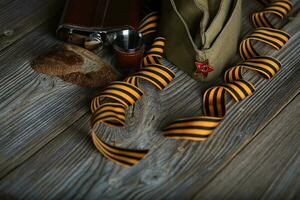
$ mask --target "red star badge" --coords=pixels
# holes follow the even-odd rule
[[[215,70],[214,69],[211,65],[210,67],[208,60],[205,61],[200,63],[201,62],[195,62],[196,67],[195,76],[199,76],[201,74],[203,79],[207,78],[208,74],[209,73]]]

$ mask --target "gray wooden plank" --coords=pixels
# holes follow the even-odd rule
[[[54,16],[59,17],[64,4],[65,0],[12,0],[1,0],[0,5],[1,9],[0,10],[0,51],[10,45],[14,42],[20,39],[25,35],[36,28],[43,23]],[[52,31],[54,34],[55,28]],[[56,24],[58,23],[56,19]]]
[[[215,166],[207,161],[215,157],[216,151],[226,152],[221,148],[227,142],[215,141],[219,144],[198,143],[192,144],[189,142],[175,143],[159,138],[156,149],[154,149],[150,156],[139,165],[129,170],[124,170],[117,166],[107,161],[97,154],[97,151],[92,148],[89,138],[86,134],[88,130],[88,116],[84,116],[84,118],[76,123],[44,148],[41,152],[31,158],[23,165],[4,179],[2,187],[3,191],[10,192],[20,197],[34,198],[35,197],[48,197],[56,198],[64,196],[66,198],[81,197],[92,198],[100,194],[104,197],[112,198],[118,194],[120,199],[127,196],[131,197],[140,198],[144,194],[150,195],[162,190],[168,188],[172,185],[172,189],[176,189],[184,184],[187,185],[188,180],[183,180],[185,176],[189,178],[195,177],[202,182],[204,174],[199,177],[199,171],[204,170],[209,166],[205,173],[206,174],[218,166],[218,159],[223,160],[221,155],[213,162]],[[153,143],[157,142],[157,138],[158,130],[151,134],[149,129],[147,132],[135,132],[144,140],[152,139]],[[196,167],[190,172],[185,172],[193,166],[189,166],[194,152],[201,152],[203,156],[199,155],[198,159],[204,159],[199,163],[195,163]],[[263,111],[258,113],[260,117],[264,111],[271,116],[273,115],[269,108],[265,108],[266,104],[273,95],[281,95],[287,91],[282,89],[279,92],[271,94],[265,101],[264,107]],[[226,141],[231,141],[231,145],[236,145],[240,138],[247,134],[247,131],[241,133],[239,138],[233,137],[239,130],[230,131],[231,136]],[[104,127],[100,129],[111,135],[113,140],[119,134],[114,130],[109,130]],[[286,100],[290,94],[295,93],[295,88],[291,88],[292,93],[287,93],[285,98],[277,99],[276,103]],[[148,111],[152,109],[146,101],[147,105],[143,105],[139,104],[143,109]],[[284,83],[294,80],[289,77],[283,76],[280,81],[285,80]],[[297,64],[294,60],[288,66],[294,69]],[[240,122],[233,125],[239,127],[242,123]],[[168,189],[168,196],[173,191]],[[207,152],[212,151],[215,153],[211,155]],[[141,119],[146,121],[149,116]],[[174,172],[169,170],[172,165]],[[136,115],[142,112],[135,111]],[[32,187],[23,187],[28,184]],[[143,126],[138,126],[141,131]],[[129,142],[134,146],[134,141]],[[254,105],[250,103],[250,109]],[[156,95],[154,91],[153,100]],[[180,174],[174,176],[175,172]],[[86,128],[79,128],[84,125]],[[121,144],[125,145],[128,141]],[[294,62],[294,66],[290,65]],[[177,111],[177,115],[181,112]],[[14,186],[10,183],[14,182]]]
[[[60,79],[36,73],[31,69],[30,64],[31,60],[41,53],[47,51],[54,45],[59,42],[49,34],[49,29],[44,27],[37,30],[30,35],[26,36],[23,40],[13,45],[5,51],[1,52],[0,60],[1,66],[0,83],[0,106],[1,112],[0,127],[1,133],[0,137],[1,161],[1,175],[5,174],[16,166],[21,162],[40,148],[59,133],[59,130],[64,130],[81,116],[88,111],[89,91],[63,82]],[[45,136],[50,137],[45,140]]]
[[[300,197],[300,136],[299,132],[300,112],[300,96],[298,95],[276,118],[272,120],[246,148],[234,158],[228,166],[223,170],[203,189],[198,194],[194,199],[284,199],[299,199]]]
[[[177,70],[177,78],[164,92],[160,93],[147,84],[142,84],[147,93],[135,107],[135,112],[128,112],[127,120],[128,128],[124,130],[100,127],[100,131],[107,140],[123,146],[142,147],[151,148],[151,152],[142,163],[128,170],[123,169],[102,158],[92,146],[88,134],[88,128],[89,114],[85,114],[88,109],[82,111],[77,117],[73,117],[74,110],[70,111],[66,104],[72,108],[76,107],[70,99],[78,101],[75,94],[67,97],[67,101],[59,101],[58,106],[62,113],[56,115],[57,110],[41,111],[40,104],[48,103],[47,97],[29,108],[31,103],[24,106],[16,106],[15,113],[7,112],[3,121],[9,118],[13,119],[13,114],[17,114],[22,119],[18,111],[25,109],[29,110],[33,109],[46,115],[40,120],[54,120],[58,123],[44,124],[44,132],[40,132],[32,124],[30,136],[25,130],[6,138],[8,143],[13,143],[23,136],[25,141],[17,152],[13,152],[14,146],[6,146],[5,151],[11,153],[10,157],[0,164],[8,163],[5,167],[6,171],[3,175],[10,171],[0,183],[0,192],[18,197],[37,198],[57,198],[63,196],[68,199],[84,197],[93,199],[100,195],[111,199],[117,195],[119,199],[127,197],[139,198],[146,194],[148,198],[152,196],[170,198],[190,190],[190,195],[197,191],[190,187],[195,183],[198,189],[205,185],[210,179],[244,144],[249,142],[255,135],[254,130],[264,126],[274,114],[279,109],[296,93],[296,87],[299,82],[299,71],[296,67],[299,63],[292,49],[299,48],[299,33],[292,40],[281,52],[273,55],[282,59],[285,67],[290,67],[290,71],[282,70],[277,78],[267,82],[259,80],[249,73],[245,74],[251,79],[255,79],[259,90],[256,94],[256,102],[253,98],[233,107],[226,120],[219,128],[214,137],[206,143],[178,142],[169,141],[162,138],[158,129],[178,116],[199,114],[201,109],[194,111],[201,106],[200,95],[206,86],[197,83],[181,72]],[[59,88],[66,91],[54,94],[51,103],[56,97],[73,91],[72,87],[58,81]],[[28,62],[31,58],[25,57],[23,61],[8,61],[6,66],[13,66],[25,62],[19,69],[29,68]],[[299,30],[297,19],[294,25],[291,24],[285,28],[294,34]],[[33,42],[38,33],[32,33],[22,42]],[[254,119],[256,114],[261,121],[246,125],[243,121]],[[7,71],[2,77],[9,81],[14,76],[8,74],[20,74]],[[274,98],[275,112],[268,103],[274,96],[278,95],[283,98]],[[289,83],[291,80],[296,83],[289,88],[285,87],[275,90],[279,86]],[[42,45],[37,42],[34,51],[45,50]],[[14,52],[20,48],[19,55],[27,46],[15,46]],[[44,92],[37,91],[41,98],[49,92],[47,88]],[[16,92],[16,87],[11,84],[2,88],[9,88]],[[239,121],[233,124],[229,124],[231,118]],[[34,137],[34,141],[30,143],[26,142],[30,137]],[[60,118],[66,118],[65,122],[57,122]],[[16,68],[12,67],[12,72],[18,72]],[[258,103],[259,107],[254,109],[252,107]],[[22,90],[27,87],[19,87],[18,91]],[[86,107],[86,102],[81,102],[84,107]],[[24,78],[23,82],[32,78]],[[54,129],[61,126],[65,128]],[[16,96],[16,100],[22,99]],[[31,73],[26,72],[24,76]],[[21,126],[26,127],[28,123]],[[51,41],[48,45],[52,45]],[[246,131],[242,130],[246,127]]]
[[[0,177],[4,175],[17,166],[41,148],[83,115],[89,111],[89,103],[92,97],[99,90],[84,89],[64,82],[57,78],[37,73],[32,70],[29,63],[38,55],[47,51],[60,42],[50,34],[48,26],[41,26],[22,40],[14,44],[4,51],[0,52],[1,73],[0,74],[0,107],[1,111],[0,126],[1,133],[0,136],[0,149],[1,155],[0,157],[1,167]],[[111,56],[107,56],[106,61],[111,63]],[[98,54],[107,54],[104,50]]]
[[[34,72],[30,66],[31,61],[37,56],[48,51],[54,46],[62,42],[55,38],[51,32],[51,23],[45,23],[18,42],[0,52],[0,67],[1,71],[0,76],[0,107],[1,111],[0,126],[1,133],[0,136],[1,167],[0,177],[4,175],[29,157],[50,141],[85,113],[89,112],[89,103],[94,93],[98,93],[100,89],[94,90],[81,88],[62,81],[58,78],[45,75]],[[100,55],[103,56],[107,63],[113,63],[112,56],[105,50],[96,52]],[[12,122],[18,121],[17,124]]]

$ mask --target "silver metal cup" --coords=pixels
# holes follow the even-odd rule
[[[145,47],[142,36],[142,34],[136,31],[132,30],[124,30],[117,32],[114,39],[113,46],[118,68],[126,73],[130,73],[136,71],[140,69]]]
[[[140,49],[144,46],[143,37],[142,39],[142,34],[134,30],[123,30],[116,33],[115,38],[113,44],[114,48],[119,50],[120,51],[129,53],[138,51]]]

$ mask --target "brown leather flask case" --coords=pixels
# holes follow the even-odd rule
[[[137,27],[139,18],[141,4],[141,0],[67,0],[61,20],[59,26],[57,30],[57,35],[61,38],[67,41],[77,44],[82,44],[86,41],[97,41],[102,42],[106,34],[108,33],[126,29],[134,29]]]

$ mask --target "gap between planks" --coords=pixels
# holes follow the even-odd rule
[[[59,137],[61,133],[65,132],[67,130],[71,127],[73,126],[73,124],[77,122],[83,118],[91,111],[86,111],[86,112],[81,115],[83,116],[78,117],[73,123],[67,126],[63,129],[57,134],[41,146],[40,147],[36,149],[36,151],[28,156],[23,160],[12,168],[5,172],[0,174],[0,179],[2,179],[9,175],[11,173],[17,168],[40,152],[41,151],[49,144],[58,137]],[[82,107],[77,110],[80,110],[87,106],[82,106]]]
[[[58,22],[58,18],[57,17],[61,15],[58,11],[62,10],[65,1],[57,0],[25,0],[21,2],[18,0],[9,3],[5,2],[10,0],[3,0],[3,6],[0,12],[1,17],[0,24],[0,51],[4,50],[13,44],[19,41],[25,36],[31,32],[44,23],[48,21],[55,16],[57,18],[56,27]],[[10,30],[11,34],[7,35],[3,32]]]
[[[287,103],[282,106],[265,124],[256,131],[251,139],[244,144],[238,149],[234,153],[231,158],[229,158],[227,162],[222,165],[218,170],[217,168],[216,174],[213,175],[210,180],[208,180],[206,184],[197,192],[200,193],[201,193],[201,191],[205,190],[207,185],[209,185],[225,168],[241,153],[247,148],[247,146],[251,144],[257,137],[262,132],[263,132],[266,127],[276,118],[280,115],[282,111],[288,107],[298,96],[300,92],[300,90],[298,90],[287,102]],[[195,196],[197,196],[196,194]]]
[[[221,197],[225,199],[275,199],[296,199],[300,195],[299,191],[300,187],[299,183],[300,171],[298,168],[300,162],[299,135],[297,131],[299,131],[298,122],[299,124],[299,113],[297,109],[300,107],[300,95],[298,94],[272,121],[268,126],[261,130],[261,134],[256,137],[255,142],[250,143],[248,148],[240,154],[214,179],[203,189],[199,190],[192,199],[217,199]]]

